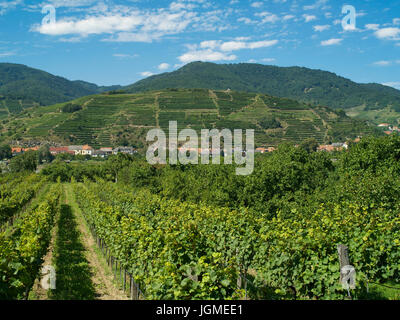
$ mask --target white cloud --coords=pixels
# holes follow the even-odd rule
[[[366,27],[365,28],[368,30],[378,30],[380,25],[378,24],[368,24],[364,26]]]
[[[399,38],[400,34],[400,28],[390,27],[389,28],[385,28],[381,29],[378,30],[374,33],[377,38],[381,39],[396,40],[400,40]]]
[[[170,68],[170,65],[167,63],[161,63],[158,67],[159,70],[162,71],[166,70]]]
[[[274,62],[277,60],[274,58],[265,58],[260,61],[268,63]]]
[[[246,17],[242,17],[240,18],[236,21],[241,22],[242,22],[246,24],[256,24],[257,22],[252,20],[249,18]]]
[[[322,32],[326,30],[330,29],[330,25],[317,25],[313,27],[315,31],[320,32]]]
[[[383,67],[392,65],[393,64],[400,64],[400,60],[391,61],[389,60],[383,60],[375,62],[374,61],[373,65],[378,66],[383,66]]]
[[[193,51],[186,53],[179,57],[179,60],[183,63],[187,63],[195,61],[232,61],[237,59],[237,56],[233,55],[229,55],[225,53],[214,51],[210,49],[205,49],[207,50],[201,50]]]
[[[306,10],[313,10],[317,9],[321,7],[323,7],[323,9],[328,9],[328,7],[324,5],[329,1],[327,0],[318,0],[312,5],[307,5],[303,6],[303,9]]]
[[[264,12],[256,13],[255,16],[263,18],[262,19],[260,23],[262,24],[269,23],[277,23],[275,22],[279,21],[279,17],[275,14],[265,11]]]
[[[303,18],[304,18],[306,23],[310,22],[317,19],[318,18],[314,15],[303,14]]]
[[[8,11],[14,9],[20,4],[22,4],[23,0],[15,0],[13,1],[1,1],[0,4],[0,15],[2,15],[6,13]]]
[[[232,61],[237,59],[237,55],[229,54],[234,51],[246,49],[251,50],[270,47],[276,45],[279,40],[248,41],[248,37],[242,37],[237,40],[224,42],[220,40],[209,40],[201,42],[199,45],[186,45],[189,51],[177,58],[183,63],[186,63],[196,61]]]
[[[251,5],[251,7],[255,8],[259,8],[263,6],[263,2],[253,2]]]
[[[149,77],[153,75],[154,75],[154,73],[147,71],[143,72],[141,72],[140,75],[144,77]]]
[[[80,20],[74,18],[58,20],[56,23],[43,24],[39,25],[35,25],[30,29],[43,34],[56,36],[61,35],[78,34],[82,35],[99,34],[112,34],[118,32],[123,32],[128,33],[136,30],[141,32],[137,34],[144,34],[148,35],[153,33],[157,34],[172,34],[182,32],[190,23],[193,15],[185,12],[177,13],[171,13],[165,12],[144,14],[139,11],[134,11],[126,15],[120,13],[116,14],[101,15],[95,16],[89,16]]]
[[[14,56],[15,54],[15,52],[0,52],[0,57],[5,57]]]
[[[102,40],[102,41],[113,42],[138,42],[151,43],[152,41],[160,39],[163,35],[159,33],[151,33],[153,34],[145,33],[136,33],[124,32],[120,32],[114,37],[110,37]]]
[[[378,66],[389,66],[393,63],[390,61],[382,60],[380,61],[374,62],[373,65]]]
[[[247,43],[247,44],[246,48],[250,49],[254,49],[270,47],[276,45],[278,42],[278,40],[266,40],[264,41],[260,41]]]
[[[225,52],[230,52],[238,50],[249,49],[254,49],[270,47],[276,45],[278,42],[278,40],[268,40],[251,42],[241,41],[233,41],[223,42],[219,40],[213,40],[209,41],[204,41],[200,43],[200,48],[216,49]]]
[[[392,87],[396,89],[400,90],[400,82],[385,82],[387,83],[382,83],[383,85]]]
[[[323,41],[321,43],[322,46],[327,46],[338,45],[344,40],[342,39],[337,39],[333,38],[335,39],[331,39]]]
[[[285,21],[290,20],[295,18],[295,16],[293,15],[287,15],[283,16],[282,20]]]
[[[132,54],[134,55],[128,54],[117,53],[112,55],[114,56],[114,57],[122,59],[131,58],[138,57],[138,55],[136,54]]]
[[[57,8],[62,7],[79,7],[88,6],[93,4],[96,3],[96,0],[48,0],[48,1],[38,4],[38,7],[42,7],[47,4],[53,5],[53,6]]]
[[[166,8],[139,9],[122,5],[116,5],[110,6],[103,3],[101,9],[97,10],[93,7],[76,9],[80,15],[60,18],[54,23],[32,25],[30,31],[52,36],[61,36],[72,35],[84,37],[90,35],[107,35],[103,41],[125,42],[150,42],[161,39],[166,36],[170,35],[179,34],[188,30],[195,31],[219,31],[229,27],[226,22],[226,18],[230,15],[229,10],[214,10],[205,12],[188,10],[200,5],[205,8],[209,5],[207,1],[199,0],[179,0]]]

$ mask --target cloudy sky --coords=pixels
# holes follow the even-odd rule
[[[0,0],[0,62],[22,63],[73,80],[84,80],[102,85],[129,84],[153,74],[172,71],[187,63],[200,60],[221,63],[233,63],[246,62],[287,66],[295,65],[331,71],[358,82],[377,82],[400,88],[400,0],[356,0],[345,3],[335,0],[177,0],[109,0],[103,1],[81,0],[60,0],[44,1],[16,0],[8,1]],[[343,5],[352,5],[356,11],[355,26],[348,20],[343,21],[347,14],[342,12]]]

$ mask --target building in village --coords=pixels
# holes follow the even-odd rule
[[[82,154],[82,146],[72,145],[73,146],[68,146],[69,151],[75,152],[74,153],[74,155],[78,155]]]
[[[12,152],[12,155],[15,156],[21,154],[25,152],[32,151],[38,151],[39,149],[38,145],[37,147],[24,148],[20,147],[13,147],[11,148]]]
[[[104,148],[100,148],[99,151],[104,152],[105,155],[108,156],[113,154],[113,148],[109,147],[102,147]]]
[[[116,155],[119,153],[133,155],[138,152],[133,148],[131,147],[118,147],[113,150],[113,154]]]
[[[55,156],[59,154],[67,153],[73,155],[75,155],[75,152],[68,149],[70,148],[67,147],[50,147],[50,150],[49,150],[52,155]]]
[[[87,145],[83,145],[85,146],[82,146],[82,149],[81,154],[84,156],[88,155],[91,156],[92,156],[92,155],[94,151],[94,150],[91,146]]]

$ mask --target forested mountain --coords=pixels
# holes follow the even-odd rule
[[[28,107],[39,105],[49,105],[57,103],[64,102],[84,96],[98,93],[119,88],[119,86],[109,87],[98,87],[97,85],[81,81],[71,81],[61,77],[55,76],[46,72],[28,67],[24,65],[4,63],[0,63],[0,108],[3,112],[17,113]]]
[[[281,67],[247,63],[233,64],[220,64],[195,62],[189,64],[174,72],[157,75],[147,78],[127,87],[128,92],[140,92],[148,90],[158,90],[168,88],[205,88],[219,90],[225,90],[229,88],[233,90],[251,92],[264,93],[279,97],[291,98],[302,102],[331,107],[347,109],[363,105],[369,110],[385,108],[389,106],[400,112],[400,90],[378,84],[359,84],[330,72],[299,67]]]

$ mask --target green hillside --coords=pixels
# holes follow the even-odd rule
[[[264,94],[244,93],[229,91],[216,91],[200,89],[171,89],[137,94],[101,94],[80,98],[71,102],[78,107],[63,108],[66,104],[62,104],[25,110],[20,114],[2,121],[0,140],[4,141],[17,140],[44,140],[70,144],[90,144],[96,147],[103,146],[114,146],[124,144],[131,144],[140,148],[145,146],[145,138],[149,129],[159,127],[167,131],[169,122],[173,120],[178,121],[179,128],[192,128],[196,130],[217,128],[242,129],[255,129],[257,145],[276,145],[285,141],[297,143],[314,136],[320,143],[340,141],[375,132],[373,128],[360,121],[354,120],[339,112],[335,112],[325,107],[313,107],[292,100],[272,97]],[[63,112],[62,110],[79,110],[73,113]]]
[[[159,90],[167,88],[206,88],[218,90],[224,90],[228,89],[240,91],[264,93],[279,97],[284,97],[316,105],[321,105],[336,109],[347,109],[362,106],[367,110],[378,110],[390,106],[400,113],[400,91],[393,88],[377,84],[359,84],[329,72],[299,67],[281,67],[247,63],[233,64],[220,64],[195,62],[189,64],[174,72],[157,75],[147,78],[127,87],[128,92],[142,92],[148,90]]]
[[[76,98],[119,88],[119,86],[107,87],[98,87],[97,85],[81,81],[70,81],[64,78],[52,75],[46,72],[18,64],[0,63],[0,119],[5,117],[9,114],[20,113],[23,109],[41,105],[49,105],[76,99]]]

